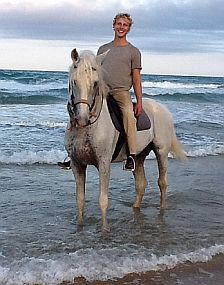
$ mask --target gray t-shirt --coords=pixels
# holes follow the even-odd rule
[[[108,51],[104,59],[103,60],[102,65],[104,72],[104,78],[109,87],[112,91],[121,90],[129,91],[132,86],[132,69],[141,69],[141,53],[136,47],[129,43],[125,46],[115,46],[113,42],[108,43],[104,45],[99,48],[97,53],[98,55]]]

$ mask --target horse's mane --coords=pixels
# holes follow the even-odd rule
[[[98,76],[99,80],[99,91],[105,98],[108,94],[109,89],[103,78],[103,70],[101,65],[97,60],[97,56],[95,56],[93,52],[89,50],[85,50],[80,53],[77,63],[73,63],[70,67],[69,72],[69,77],[70,79],[73,73],[73,72],[77,72],[77,76],[80,78],[85,78],[86,74],[88,78],[90,81],[93,77],[93,72],[97,71]]]

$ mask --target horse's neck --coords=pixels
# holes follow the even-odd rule
[[[99,117],[99,122],[104,122],[105,124],[105,120],[108,121],[108,117],[110,120],[110,116],[107,103],[107,99],[105,98],[103,98],[102,106],[101,111]]]
[[[104,96],[101,109],[99,115],[98,119],[95,122],[92,126],[94,127],[92,128],[100,128],[101,130],[106,132],[106,133],[114,128],[110,115],[107,103],[107,100]]]

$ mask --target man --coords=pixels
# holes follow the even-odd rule
[[[110,96],[114,97],[118,104],[123,116],[123,122],[127,140],[128,148],[128,158],[125,165],[126,170],[135,170],[136,142],[136,136],[137,132],[136,125],[136,118],[141,114],[142,108],[142,94],[141,77],[140,73],[141,69],[141,55],[139,50],[129,42],[127,40],[127,35],[130,30],[133,23],[131,16],[126,13],[120,13],[115,16],[113,21],[114,37],[113,41],[106,44],[100,47],[97,53],[98,55],[107,52],[102,64],[103,68],[105,71],[105,78],[104,78],[110,89]],[[133,87],[137,102],[135,106],[134,113],[131,97],[129,91]]]
[[[105,72],[104,78],[110,89],[110,96],[113,96],[117,102],[122,113],[124,127],[126,135],[128,147],[128,157],[125,166],[125,170],[129,170],[133,171],[135,168],[136,144],[136,136],[137,132],[136,125],[136,118],[141,114],[142,108],[142,94],[141,77],[140,73],[141,69],[141,53],[137,48],[127,41],[127,35],[130,30],[133,23],[131,16],[126,13],[119,13],[113,18],[114,40],[100,47],[97,53],[98,55],[107,52],[102,64],[102,66]],[[133,105],[129,91],[133,87],[136,99],[137,101],[133,112]],[[70,161],[62,163],[58,163],[58,165],[65,168],[70,166]]]

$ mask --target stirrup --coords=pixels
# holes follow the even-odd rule
[[[57,165],[63,169],[68,170],[72,169],[71,168],[71,161],[70,160],[66,161],[66,159],[69,157],[66,157],[63,162],[57,162]]]
[[[131,155],[129,156],[128,157],[126,161],[125,159],[123,166],[123,170],[128,171],[133,171],[131,172],[135,171],[135,160]]]

